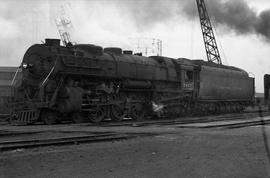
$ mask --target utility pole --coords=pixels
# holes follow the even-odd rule
[[[135,46],[135,50],[137,53],[141,53],[145,56],[153,55],[162,56],[162,40],[156,38],[138,37],[136,38],[129,38],[132,40],[136,47]]]

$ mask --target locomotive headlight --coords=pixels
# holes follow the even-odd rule
[[[33,64],[29,63],[31,64],[23,63],[22,66],[24,69],[33,67],[35,65]]]
[[[22,66],[25,70],[28,66],[26,63],[23,63]]]

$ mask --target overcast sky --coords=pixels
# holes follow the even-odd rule
[[[9,66],[19,66],[23,56],[28,47],[34,43],[39,43],[46,38],[59,38],[54,20],[60,13],[60,6],[64,4],[66,14],[72,21],[74,28],[72,32],[72,39],[78,43],[90,43],[100,45],[105,47],[112,46],[116,46],[125,49],[134,49],[135,44],[134,39],[138,37],[151,38],[157,38],[163,40],[163,55],[176,58],[183,57],[194,59],[202,59],[206,60],[206,56],[196,7],[195,0],[90,0],[86,1],[80,0],[8,0],[10,1],[0,0],[0,65]],[[207,4],[209,13],[216,28],[217,39],[222,58],[224,64],[238,67],[250,72],[250,75],[256,77],[256,88],[257,92],[263,92],[263,75],[270,72],[270,0],[205,0]]]

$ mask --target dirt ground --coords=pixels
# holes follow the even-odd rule
[[[91,177],[96,178],[149,178],[183,178],[265,178],[270,177],[270,164],[268,161],[263,140],[261,126],[246,127],[234,129],[216,128],[207,129],[199,128],[179,128],[172,126],[154,126],[137,128],[121,127],[106,128],[106,130],[119,130],[123,129],[124,131],[158,133],[160,135],[149,137],[143,137],[134,139],[117,141],[65,146],[23,149],[0,153],[0,178],[14,178],[18,177],[33,178],[39,177],[46,178],[87,178]],[[94,131],[99,129],[85,126],[82,130]],[[268,141],[270,142],[270,127],[267,126]],[[70,126],[71,129],[76,126]],[[55,126],[59,128],[62,126]]]

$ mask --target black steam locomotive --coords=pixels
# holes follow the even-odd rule
[[[254,96],[254,78],[250,78],[246,72],[238,68],[197,60],[190,60],[182,58],[176,59],[159,56],[145,57],[138,54],[133,55],[131,51],[123,51],[119,48],[104,48],[89,44],[81,44],[61,46],[59,39],[46,39],[45,44],[36,44],[30,47],[25,54],[21,65],[22,69],[22,80],[16,87],[16,94],[13,106],[12,118],[17,121],[32,123],[40,120],[48,124],[52,124],[64,119],[71,119],[75,122],[81,122],[86,121],[99,122],[106,118],[110,118],[115,121],[120,121],[126,117],[138,120],[153,116],[164,117],[176,117],[186,115],[202,113],[209,114],[228,112],[237,112],[253,102]]]

